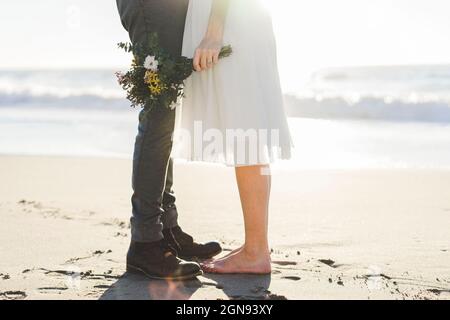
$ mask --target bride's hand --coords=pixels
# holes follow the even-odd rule
[[[208,28],[204,38],[195,52],[193,64],[195,71],[202,71],[212,68],[219,60],[219,55],[222,48],[223,40],[225,19],[229,4],[229,0],[213,0],[210,19],[209,20]]]
[[[219,37],[204,36],[206,37],[202,41],[198,47],[195,52],[193,63],[194,69],[199,72],[212,68],[216,64],[217,64],[219,60],[219,56],[222,46],[222,42]]]

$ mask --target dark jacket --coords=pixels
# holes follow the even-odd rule
[[[159,36],[160,45],[175,57],[181,55],[183,38],[186,16],[189,0],[116,0],[122,23],[125,28],[129,33],[131,41],[134,45],[146,40],[149,33],[153,32],[157,32]]]

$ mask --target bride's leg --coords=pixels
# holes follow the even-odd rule
[[[245,243],[241,250],[236,251],[224,258],[213,261],[204,265],[205,271],[219,273],[271,273],[270,256],[270,252],[268,242],[268,210],[271,182],[270,170],[269,166],[246,166],[246,167],[236,167],[236,175],[244,217],[245,231]]]
[[[240,196],[244,216],[245,232],[245,236],[244,251],[252,255],[269,258],[270,254],[268,240],[268,216],[271,181],[270,170],[269,166],[250,166],[246,167],[236,167],[236,175]]]

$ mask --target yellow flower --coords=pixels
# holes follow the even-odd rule
[[[161,81],[158,75],[158,73],[153,71],[147,70],[145,74],[144,79],[145,83],[147,84],[151,93],[155,95],[160,95],[165,88],[164,84]]]

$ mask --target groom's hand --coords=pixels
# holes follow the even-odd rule
[[[211,68],[218,63],[219,59],[219,55],[222,47],[222,41],[213,38],[205,37],[202,41],[198,48],[196,49],[194,57],[193,62],[194,69],[198,72],[206,70]]]

